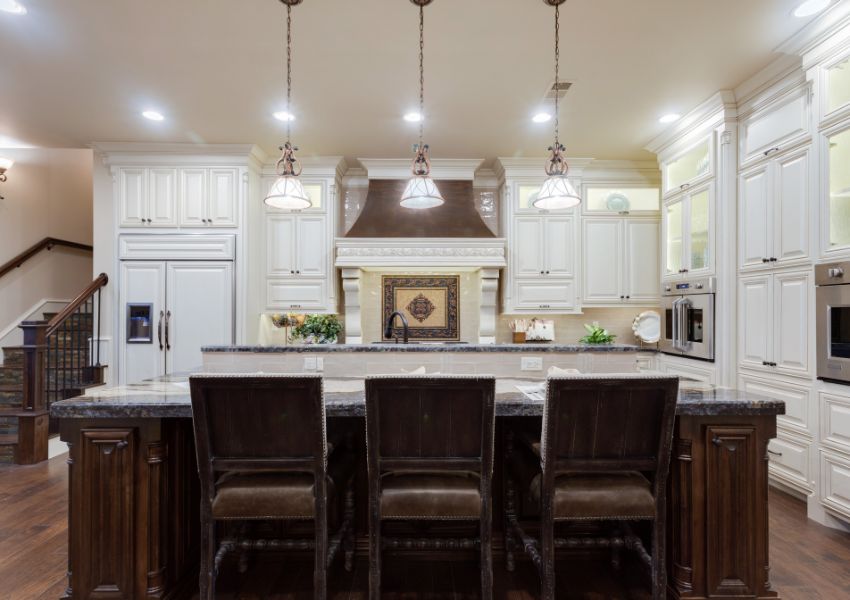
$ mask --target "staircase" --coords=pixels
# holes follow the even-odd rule
[[[108,277],[102,273],[59,313],[43,313],[43,320],[23,321],[19,326],[23,331],[23,342],[21,346],[3,348],[4,362],[0,369],[0,463],[32,464],[46,460],[49,434],[58,432],[58,424],[49,419],[49,407],[53,402],[84,394],[87,389],[104,383],[105,366],[101,364],[99,351],[101,290],[108,283]]]

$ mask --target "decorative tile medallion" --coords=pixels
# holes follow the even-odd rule
[[[382,276],[383,299],[382,304],[383,324],[395,310],[407,317],[409,325],[409,336],[410,340],[435,341],[459,341],[459,276]],[[394,337],[403,335],[403,328],[397,318],[393,332]]]

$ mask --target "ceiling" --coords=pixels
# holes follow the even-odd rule
[[[4,137],[39,146],[82,147],[96,141],[255,143],[274,155],[286,128],[270,114],[285,107],[284,52],[285,10],[277,0],[19,0],[29,11],[24,17],[0,13],[0,146]],[[808,22],[790,15],[799,0],[570,0],[561,8],[562,78],[574,82],[561,110],[561,132],[569,155],[602,158],[650,158],[642,147],[663,128],[657,117],[670,112],[686,112],[719,90],[733,88],[776,58],[773,49]],[[436,0],[426,10],[426,137],[434,157],[544,156],[553,125],[530,122],[553,78],[552,54],[553,12],[540,0]],[[347,157],[405,157],[416,140],[417,126],[400,118],[417,105],[417,8],[407,0],[308,0],[294,8],[293,137],[304,155],[343,155]],[[165,114],[166,120],[155,124],[139,115],[151,107]]]

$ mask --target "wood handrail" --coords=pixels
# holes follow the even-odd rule
[[[0,267],[0,277],[1,277],[21,266],[28,260],[40,252],[45,249],[49,250],[56,246],[62,246],[70,248],[88,251],[93,251],[93,246],[52,237],[46,237],[1,266]]]
[[[52,334],[87,300],[100,288],[104,286],[108,283],[108,276],[104,273],[102,273],[94,280],[74,299],[61,311],[54,316],[48,323],[45,335],[47,338]]]

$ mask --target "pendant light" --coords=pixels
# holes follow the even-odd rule
[[[555,7],[555,43],[554,47],[555,67],[555,83],[554,87],[555,97],[554,131],[555,135],[554,145],[547,148],[551,153],[545,170],[548,177],[534,201],[533,206],[540,209],[557,210],[571,208],[581,204],[581,198],[568,178],[568,166],[563,153],[565,149],[559,140],[559,37],[559,7],[567,0],[543,0],[546,4]]]
[[[283,152],[276,164],[276,173],[278,177],[272,186],[264,201],[266,205],[280,209],[305,209],[311,207],[312,203],[301,182],[298,178],[301,172],[301,167],[295,156],[295,152],[299,149],[290,142],[292,116],[291,112],[286,119],[286,142],[279,149]],[[286,45],[287,59],[286,63],[287,77],[287,111],[291,111],[291,56],[292,52],[291,33],[291,16],[292,6],[300,4],[303,0],[279,0],[286,5],[287,13],[287,32]]]
[[[412,165],[413,176],[409,181],[402,195],[400,203],[403,207],[413,209],[427,209],[442,205],[444,200],[430,175],[431,166],[428,145],[423,143],[424,132],[424,7],[433,0],[411,0],[419,9],[419,76],[420,90],[419,101],[420,105],[419,136],[419,143],[414,146],[414,157]]]

